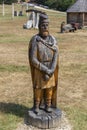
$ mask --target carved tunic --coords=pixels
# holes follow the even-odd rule
[[[54,51],[49,48],[43,44],[42,43],[41,41],[37,41],[37,37],[39,36],[38,34],[34,36],[31,40],[29,44],[29,59],[30,63],[31,71],[33,86],[35,88],[39,88],[43,89],[46,88],[55,87],[57,85],[58,75],[58,50],[55,38],[53,36],[49,35],[45,40],[48,44],[50,43],[54,44],[50,46],[54,46],[55,44],[56,50],[57,51]],[[45,76],[47,73],[47,69],[54,69],[54,73],[52,75],[47,82],[45,79]],[[53,62],[53,66],[52,64]],[[56,70],[57,68],[57,72]]]

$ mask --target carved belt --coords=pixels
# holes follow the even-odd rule
[[[52,60],[50,58],[49,60],[39,61],[43,63],[46,62],[51,62]]]

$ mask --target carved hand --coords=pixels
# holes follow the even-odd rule
[[[54,72],[54,70],[52,69],[48,69],[47,72],[47,74],[51,77]]]
[[[43,81],[48,81],[50,77],[46,74],[45,74],[43,78],[45,80]]]

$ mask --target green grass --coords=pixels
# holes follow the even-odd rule
[[[16,127],[18,123],[18,122],[22,121],[22,118],[24,118],[26,113],[28,110],[28,108],[24,106],[19,104],[7,103],[0,103],[0,130],[12,130],[16,129]]]
[[[75,64],[72,63],[67,66],[62,66],[62,68],[61,69],[66,72],[68,72],[72,71],[76,73],[77,72],[81,73],[79,74],[86,73],[87,73],[87,65],[85,64],[77,64],[73,63]]]
[[[12,43],[10,44],[15,43],[20,43],[18,42],[23,43],[25,42],[26,43],[30,40],[26,38],[27,39],[23,38],[20,38],[20,39],[17,37],[15,35],[13,39],[13,37],[9,38],[11,37],[0,38],[0,43],[4,43],[3,44],[7,41],[7,43]],[[18,40],[17,41],[17,39],[18,39]]]
[[[7,33],[9,34],[5,33],[7,34],[3,33],[5,34],[0,34],[0,43],[4,43],[2,44],[7,43],[12,43],[10,44],[15,43],[20,43],[18,42],[23,43],[28,43],[29,41],[29,37],[22,37],[20,34],[19,36],[15,34]]]
[[[84,110],[83,109],[79,108],[75,106],[73,107],[65,107],[64,109],[66,112],[70,121],[71,121],[72,125],[74,124],[73,129],[76,130],[87,130],[87,110],[82,111]]]
[[[19,121],[18,117],[13,115],[10,113],[8,114],[1,114],[0,122],[1,126],[0,124],[0,130],[12,130],[16,129],[17,122]]]
[[[5,71],[12,72],[28,72],[29,71],[29,67],[25,66],[21,66],[13,65],[0,65],[0,72],[7,72]]]

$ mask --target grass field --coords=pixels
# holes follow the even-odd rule
[[[23,29],[23,24],[26,23],[27,19],[25,12],[23,17],[16,17],[13,19],[11,18],[11,14],[10,12],[11,8],[12,7],[8,6],[5,7],[7,11],[4,17],[3,17],[1,13],[0,13],[0,130],[14,130],[18,127],[19,123],[24,121],[24,116],[26,112],[32,105],[33,94],[32,93],[32,85],[29,65],[28,60],[28,43],[32,36],[38,32],[38,30],[33,29],[29,30]],[[50,20],[50,25],[49,29],[51,34],[55,36],[58,41],[60,55],[59,70],[59,80],[58,101],[58,106],[61,110],[65,111],[68,119],[73,127],[73,130],[87,130],[87,31],[86,29],[78,30],[77,31],[73,33],[69,33],[61,34],[60,31],[60,25],[62,21],[66,21],[66,13],[62,12],[56,12],[58,13],[50,12],[46,12],[49,16]],[[1,12],[1,8],[2,8],[0,4],[0,12]],[[19,9],[21,8],[17,7],[15,8]]]

